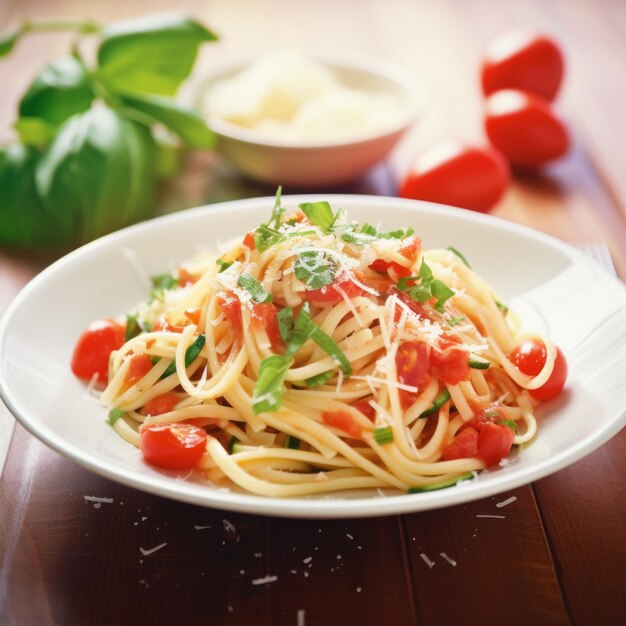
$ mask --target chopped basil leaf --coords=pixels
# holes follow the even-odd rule
[[[466,472],[455,478],[445,481],[420,487],[413,487],[409,488],[408,493],[410,494],[427,492],[447,488],[457,484],[461,482],[472,478],[473,476],[472,472]]]
[[[254,238],[255,248],[261,253],[285,239],[285,236],[277,230],[270,227],[268,225],[262,224],[254,232]]]
[[[333,369],[318,375],[305,379],[304,382],[307,388],[315,388],[325,384],[327,382],[333,377],[335,373]]]
[[[422,303],[427,302],[431,297],[435,297],[437,301],[434,307],[437,311],[444,313],[444,303],[456,293],[442,281],[434,278],[431,268],[423,260],[419,271],[419,276],[413,276],[400,278],[397,283],[398,289],[408,294],[412,300]],[[418,278],[420,282],[417,285],[409,286],[409,282],[414,283]]]
[[[397,283],[398,289],[402,291],[408,291],[411,287],[407,284],[412,281],[414,287],[415,281],[419,280],[421,276],[410,276],[408,277],[404,277],[399,279]]]
[[[381,238],[386,239],[403,239],[410,236],[414,234],[415,232],[413,228],[410,227],[404,230],[402,229],[397,229],[397,230],[380,233],[377,235]]]
[[[277,313],[277,319],[280,336],[285,344],[289,343],[294,325],[293,312],[291,307],[286,307]]]
[[[445,312],[444,311],[444,304],[450,297],[454,296],[455,292],[446,285],[441,280],[433,279],[430,285],[432,294],[437,300],[434,308],[441,313]]]
[[[471,359],[469,361],[469,368],[484,370],[489,368],[490,366],[490,362],[485,360],[481,360]]]
[[[117,421],[117,420],[124,416],[124,412],[118,407],[114,407],[116,408],[111,409],[108,416],[108,422],[112,427]]]
[[[359,245],[364,245],[371,242],[374,239],[402,239],[413,234],[415,232],[411,227],[405,230],[399,229],[387,232],[380,232],[373,226],[367,223],[360,225],[355,222],[346,226],[341,238],[348,243]]]
[[[306,251],[299,254],[294,264],[294,271],[297,278],[305,283],[308,289],[315,290],[333,283],[337,269],[336,265],[330,261],[327,256],[323,253],[315,251]]]
[[[234,446],[239,440],[234,436],[232,436],[227,445],[227,450],[230,455],[231,453],[232,455]]]
[[[284,392],[284,379],[293,361],[291,357],[275,355],[266,358],[261,362],[257,381],[254,388],[252,408],[255,414],[272,411],[278,409],[282,401],[282,397]]]
[[[471,267],[469,263],[463,254],[458,250],[452,246],[448,246],[447,249],[461,259],[461,260],[467,267],[471,269]]]
[[[160,361],[161,357],[155,356],[153,355],[149,357],[153,365],[155,365]]]
[[[271,303],[273,299],[272,294],[265,290],[258,280],[252,276],[243,274],[238,279],[238,286],[246,290],[251,296],[256,303]]]
[[[447,323],[451,326],[455,326],[467,318],[464,315],[462,316],[453,318]]]
[[[385,427],[383,428],[377,428],[373,430],[373,435],[376,441],[379,445],[383,445],[392,442],[394,438],[393,431],[391,427]]]
[[[499,425],[505,426],[511,429],[515,432],[517,432],[517,426],[515,422],[511,420],[501,420],[497,422],[495,422]]]
[[[287,438],[285,446],[286,448],[298,450],[300,447],[300,440],[296,437],[289,435]]]
[[[189,367],[199,355],[206,341],[206,338],[204,334],[200,334],[192,344],[187,349],[185,355],[185,368]],[[168,377],[176,372],[176,363],[174,359],[160,377],[162,379]]]
[[[497,307],[500,311],[506,315],[508,313],[509,309],[510,308],[497,300],[494,299],[494,301]]]
[[[282,187],[278,186],[275,196],[275,201],[271,216],[268,225],[272,225],[274,229],[278,229],[281,226],[282,218],[286,210],[285,208],[281,207],[282,197]]]
[[[339,211],[335,214],[327,201],[319,201],[321,202],[307,203],[303,203],[298,206],[315,226],[318,226],[323,233],[328,234],[330,231],[339,215]]]
[[[126,342],[140,334],[142,331],[141,325],[140,325],[137,317],[133,315],[127,314],[126,317],[125,342]]]
[[[450,398],[450,394],[447,388],[446,388],[436,397],[431,406],[420,414],[419,418],[423,418],[428,416],[434,413],[440,409]]]
[[[233,265],[233,261],[229,262],[226,262],[219,258],[217,260],[216,258],[216,263],[219,267],[218,273],[220,273],[226,270],[227,269],[232,265]]]
[[[179,285],[179,281],[171,274],[162,274],[160,275],[152,276],[150,280],[154,288],[159,289],[171,289]]]

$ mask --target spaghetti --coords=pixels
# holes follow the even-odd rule
[[[124,343],[108,359],[108,384],[102,394],[116,432],[141,450],[148,461],[168,467],[192,467],[213,484],[235,484],[247,491],[267,496],[294,496],[366,488],[395,488],[407,492],[447,487],[507,458],[511,447],[532,440],[537,428],[533,391],[543,388],[552,377],[558,350],[543,338],[544,360],[531,376],[510,357],[520,343],[512,316],[492,289],[454,248],[424,251],[412,229],[383,232],[370,225],[350,222],[324,202],[302,204],[296,213],[287,214],[278,195],[270,219],[220,255],[201,255],[180,266],[173,274],[157,277],[151,298],[127,315]]]

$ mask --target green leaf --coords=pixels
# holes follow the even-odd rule
[[[444,303],[456,293],[441,281],[434,278],[431,268],[423,260],[419,272],[419,276],[411,276],[398,279],[397,288],[406,293],[415,301],[423,303],[428,301],[432,296],[437,299],[434,308],[438,311],[444,313]],[[413,283],[419,279],[420,283],[414,286],[409,286],[408,282]]]
[[[455,292],[446,285],[441,280],[435,279],[430,284],[432,294],[437,300],[435,307],[436,310],[442,313],[444,312],[444,304],[450,297],[454,296]]]
[[[291,338],[294,325],[293,311],[291,307],[285,307],[277,313],[277,319],[280,336],[285,344],[288,344]]]
[[[297,279],[303,281],[308,289],[315,290],[333,283],[337,271],[337,267],[323,252],[313,251],[306,251],[299,254],[294,264],[294,271]]]
[[[287,438],[285,446],[286,448],[298,450],[300,448],[301,440],[296,437],[289,435]]]
[[[457,325],[461,322],[466,319],[466,316],[462,316],[456,317],[449,320],[448,324],[452,327]]]
[[[194,149],[209,149],[215,146],[215,136],[198,113],[170,99],[158,96],[144,95],[138,96],[122,95],[118,98],[124,106],[147,115],[154,121],[162,124],[178,135],[187,146]]]
[[[164,15],[150,15],[111,24],[103,30],[101,42],[97,54],[99,68],[98,75],[108,88],[116,92],[126,94],[142,94],[149,93],[168,96],[175,95],[182,81],[188,77],[194,64],[198,49],[202,43],[217,40],[216,35],[194,20],[179,14],[168,14]]]
[[[472,478],[473,476],[472,472],[465,472],[459,476],[446,481],[441,482],[421,487],[413,487],[409,488],[408,493],[411,494],[420,493],[438,490],[450,487],[455,485],[462,481],[464,481]]]
[[[126,319],[125,340],[126,342],[135,337],[141,333],[142,329],[138,321],[137,317],[133,315],[127,314]]]
[[[481,360],[471,359],[469,361],[469,367],[475,369],[479,369],[484,370],[489,368],[490,366],[490,362],[485,360]]]
[[[206,338],[204,334],[200,334],[196,339],[187,349],[185,355],[185,368],[189,367],[199,355],[206,342]],[[176,364],[174,359],[169,365],[160,377],[162,379],[168,377],[176,372]]]
[[[22,29],[0,36],[0,57],[8,55],[24,33]]]
[[[246,290],[255,302],[260,303],[272,303],[272,294],[265,290],[258,280],[252,276],[243,274],[238,278],[238,286]]]
[[[181,172],[184,166],[184,146],[172,136],[168,135],[164,137],[157,134],[154,136],[156,152],[156,168],[157,174],[160,179],[164,179],[171,178]]]
[[[330,370],[308,378],[304,380],[305,386],[310,389],[319,387],[327,383],[335,374],[334,370]]]
[[[308,203],[303,203],[299,205],[299,207],[313,224],[319,227],[323,233],[328,234],[339,214],[339,211],[337,214],[333,213],[331,206],[327,201],[320,201],[322,202]]]
[[[391,427],[385,427],[383,428],[375,428],[373,431],[373,435],[376,441],[380,445],[387,444],[393,442],[394,438],[393,431]]]
[[[145,218],[153,212],[153,199],[156,176],[154,143],[147,128],[125,118],[111,109],[101,106],[72,117],[64,123],[38,165],[36,173],[36,186],[45,206],[50,212],[64,215],[66,227],[62,236],[77,243],[87,241]]]
[[[254,238],[255,248],[261,253],[276,244],[286,239],[285,235],[270,227],[262,223],[254,232]]]
[[[511,420],[501,420],[496,422],[499,425],[505,426],[511,429],[515,432],[517,432],[517,426],[515,422]]]
[[[261,362],[257,381],[254,388],[252,408],[255,414],[272,411],[278,409],[282,402],[282,398],[284,391],[284,379],[294,359],[276,354],[266,358]]]
[[[227,450],[229,454],[233,454],[233,448],[236,443],[238,443],[238,439],[237,438],[233,436],[229,441],[227,446]]]
[[[112,427],[122,416],[123,418],[124,413],[119,407],[115,407],[109,411],[108,418],[108,422]]]
[[[37,191],[35,181],[35,172],[40,162],[40,153],[34,149],[18,143],[0,149],[0,244],[15,248],[56,247],[67,246],[71,241],[71,235],[73,228],[73,215],[63,211],[54,212],[47,209],[42,202]]]
[[[435,399],[430,407],[424,411],[419,415],[419,418],[424,418],[434,413],[440,409],[451,397],[449,392],[446,387]]]
[[[232,261],[230,262],[224,262],[222,259],[218,258],[217,260],[216,258],[216,263],[219,267],[218,273],[220,273],[224,271],[230,267],[233,263]]]
[[[43,147],[52,141],[56,133],[56,128],[48,122],[42,118],[34,117],[21,117],[16,120],[14,126],[20,137],[22,143],[30,145]]]
[[[163,274],[157,275],[150,277],[151,285],[156,289],[172,289],[179,285],[179,281],[172,274],[167,273]]]
[[[494,301],[498,309],[505,315],[507,314],[509,310],[508,306],[494,299]]]
[[[461,260],[467,267],[471,269],[471,267],[464,255],[458,250],[452,246],[448,246],[447,249],[461,259]]]
[[[283,215],[285,214],[286,208],[281,207],[282,199],[282,186],[279,185],[276,192],[275,197],[275,201],[270,219],[267,225],[271,226],[275,229],[279,229],[281,225]]]
[[[83,112],[90,108],[94,97],[84,65],[73,56],[66,56],[55,59],[42,70],[35,78],[22,98],[19,107],[19,116],[41,118],[56,127],[75,114]]]

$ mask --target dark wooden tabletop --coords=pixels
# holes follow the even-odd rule
[[[398,626],[456,624],[614,625],[626,623],[626,493],[626,435],[624,431],[583,460],[545,479],[486,500],[426,513],[370,519],[325,521],[264,518],[186,505],[136,491],[95,475],[52,451],[16,425],[0,480],[0,622],[1,626],[181,624],[277,625],[392,624]],[[571,128],[574,144],[570,156],[539,174],[517,178],[495,212],[499,216],[543,230],[571,243],[606,242],[621,278],[626,277],[626,115],[623,61],[626,57],[626,4],[618,1],[520,0],[505,3],[485,0],[270,2],[210,1],[90,2],[89,17],[105,21],[175,7],[197,15],[221,34],[223,40],[203,53],[197,70],[225,60],[232,53],[281,46],[369,53],[400,63],[420,74],[431,96],[426,116],[385,163],[354,184],[335,191],[394,194],[398,176],[421,150],[443,139],[482,140],[481,103],[477,82],[480,49],[490,37],[511,27],[528,26],[550,31],[562,41],[568,60],[567,82],[557,105]],[[212,155],[191,155],[187,174],[161,188],[161,212],[224,199],[272,193],[267,189],[242,179]],[[0,61],[0,131],[7,136],[18,98],[38,67],[69,43],[63,35],[39,35],[21,44],[12,56]],[[85,14],[87,5],[79,0],[40,1],[6,0],[0,4],[1,30],[29,16]],[[0,253],[0,311],[42,266],[27,258]],[[13,421],[0,405],[0,444],[8,438]]]

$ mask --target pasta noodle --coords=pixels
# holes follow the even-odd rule
[[[527,391],[544,386],[554,367],[557,349],[544,337],[546,362],[536,376],[525,375],[508,357],[521,340],[512,316],[491,287],[470,268],[456,249],[421,250],[421,242],[411,229],[383,232],[370,225],[351,222],[324,202],[304,204],[292,215],[282,208],[279,194],[269,221],[230,246],[220,257],[203,253],[184,263],[173,274],[157,277],[151,297],[129,313],[125,343],[110,355],[107,386],[102,395],[117,434],[139,447],[145,432],[157,426],[189,425],[207,434],[195,469],[211,483],[229,485],[229,481],[250,492],[267,496],[298,496],[364,488],[388,488],[417,491],[449,486],[505,458],[512,445],[528,442],[538,429],[533,410],[539,402]],[[487,446],[487,431],[494,440]]]

